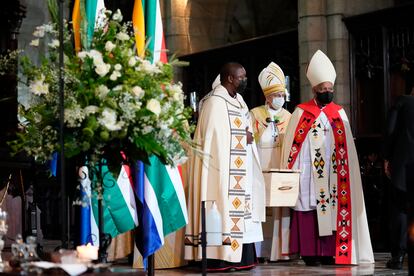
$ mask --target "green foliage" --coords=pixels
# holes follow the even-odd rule
[[[58,24],[58,5],[57,1],[59,0],[48,0],[47,2],[50,16],[53,23]]]
[[[63,47],[65,56],[64,67],[64,139],[65,153],[68,158],[80,156],[102,156],[111,164],[119,164],[121,150],[132,160],[148,160],[149,155],[156,155],[165,163],[175,165],[185,160],[186,153],[183,147],[190,143],[193,128],[189,126],[187,120],[190,116],[190,110],[184,107],[184,94],[180,83],[173,83],[173,64],[182,65],[177,61],[165,64],[158,62],[154,64],[137,56],[134,47],[134,38],[130,24],[122,24],[107,14],[102,25],[96,29],[90,48],[75,54],[69,25],[65,26]],[[14,153],[25,151],[41,162],[51,159],[54,152],[59,151],[58,135],[59,131],[59,75],[58,56],[59,44],[57,37],[56,24],[51,23],[37,27],[33,34],[35,38],[31,43],[32,47],[37,47],[42,43],[48,47],[48,53],[42,59],[39,66],[24,56],[20,58],[21,71],[24,78],[20,80],[28,86],[32,100],[29,108],[19,107],[19,116],[25,120],[22,124],[22,132],[17,134],[17,139],[9,143]],[[49,0],[49,6],[52,12],[55,1]],[[12,58],[4,58],[8,61]]]

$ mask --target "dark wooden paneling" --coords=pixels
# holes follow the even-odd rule
[[[368,220],[374,250],[381,251],[388,249],[389,233],[388,222],[390,217],[387,212],[389,204],[393,204],[387,196],[389,184],[388,180],[384,175],[382,166],[383,162],[382,155],[384,140],[383,136],[386,128],[386,119],[388,111],[399,95],[407,93],[414,82],[414,22],[412,18],[414,11],[414,3],[405,3],[392,8],[382,10],[367,14],[347,18],[343,19],[350,33],[351,82],[352,118],[361,169]]]
[[[244,98],[250,109],[264,103],[264,97],[258,81],[258,76],[262,69],[264,68],[272,61],[278,64],[282,69],[286,75],[290,76],[292,101],[287,108],[292,109],[299,102],[299,87],[298,34],[296,30],[286,32],[254,39],[207,51],[179,57],[180,60],[187,61],[191,64],[184,68],[184,91],[188,94],[193,91],[196,91],[200,99],[211,90],[212,83],[219,73],[221,67],[227,62],[237,62],[243,65],[246,69],[248,80],[248,86],[244,94]]]

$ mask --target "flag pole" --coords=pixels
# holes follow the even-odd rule
[[[107,250],[112,240],[111,235],[104,232],[104,213],[103,206],[104,184],[104,179],[102,171],[103,162],[101,157],[98,162],[98,172],[97,183],[98,203],[98,214],[99,244],[99,249],[98,254],[99,252],[98,261],[101,263],[107,263],[108,261],[107,259],[108,255]]]
[[[62,217],[61,232],[61,236],[62,248],[67,248],[69,239],[68,234],[69,233],[68,228],[67,198],[65,168],[65,162],[64,139],[64,79],[63,74],[64,58],[63,45],[64,37],[63,39],[64,19],[64,0],[60,0],[59,3],[59,93],[60,97],[59,99],[60,113],[59,120],[60,126],[59,130],[60,158],[60,174],[61,202],[61,213]]]
[[[155,259],[154,254],[148,256],[148,270],[147,268],[148,272],[147,275],[150,276],[154,276],[155,274]]]

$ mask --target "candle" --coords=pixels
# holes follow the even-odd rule
[[[78,258],[82,260],[97,260],[98,258],[98,247],[94,246],[89,243],[85,246],[86,245],[77,246],[76,250],[78,255]]]

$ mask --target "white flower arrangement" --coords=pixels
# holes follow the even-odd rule
[[[157,155],[165,164],[176,165],[185,159],[186,153],[183,147],[191,141],[192,128],[188,124],[188,119],[192,111],[184,106],[184,95],[181,84],[173,84],[173,63],[151,63],[147,60],[137,56],[134,49],[134,37],[129,24],[121,24],[122,14],[117,10],[110,19],[110,13],[106,13],[105,24],[96,28],[90,49],[76,53],[70,39],[71,33],[66,25],[63,49],[65,57],[64,68],[64,123],[65,127],[64,138],[66,157],[71,157],[100,154],[110,162],[117,162],[120,150],[133,160],[146,160],[151,155]],[[39,161],[45,161],[51,159],[54,152],[59,151],[58,135],[59,131],[59,96],[58,57],[59,43],[57,36],[56,25],[46,24],[36,28],[33,34],[34,38],[30,46],[35,48],[42,44],[50,50],[38,67],[27,56],[20,59],[24,79],[34,99],[29,108],[19,107],[19,115],[25,122],[17,138],[9,143],[15,153],[25,151]],[[6,63],[7,59],[0,57],[0,62]]]

